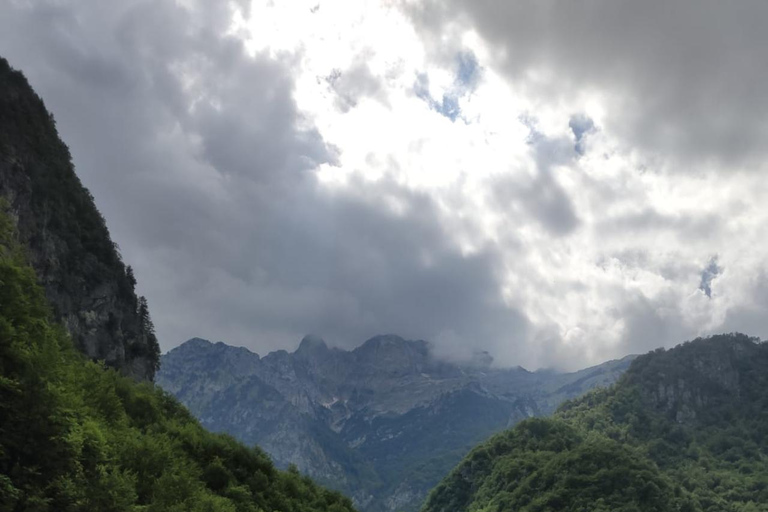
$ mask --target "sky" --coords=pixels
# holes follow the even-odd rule
[[[247,347],[261,354],[278,349],[294,350],[305,333],[320,334],[329,344],[349,349],[380,333],[430,340],[439,356],[461,360],[482,349],[492,353],[497,364],[572,369],[714,333],[737,331],[768,338],[768,167],[768,51],[768,4],[763,0],[722,1],[534,0],[247,1],[165,0],[6,0],[0,4],[0,53],[25,74],[53,114],[82,182],[91,190],[126,263],[134,267],[140,294],[146,295],[164,352],[195,336]]]

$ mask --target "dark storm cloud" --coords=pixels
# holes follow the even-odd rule
[[[387,332],[436,340],[445,336],[488,349],[518,347],[522,352],[529,327],[525,316],[504,304],[498,288],[502,255],[492,246],[466,256],[454,245],[431,198],[404,189],[385,179],[375,183],[356,182],[337,192],[320,186],[311,170],[320,163],[335,163],[336,153],[298,111],[293,98],[292,57],[247,56],[238,40],[224,35],[233,4],[199,1],[184,7],[174,2],[92,0],[65,4],[54,2],[10,2],[0,6],[0,48],[14,66],[23,70],[56,116],[61,134],[71,148],[78,173],[93,193],[128,263],[135,265],[141,293],[147,294],[164,350],[196,335],[247,345],[257,350],[294,347],[303,334],[314,331],[339,344],[356,345],[371,335]],[[377,94],[363,67],[342,84],[350,95]]]
[[[502,340],[522,340],[526,334],[527,322],[521,315],[503,305],[497,291],[497,273],[501,270],[500,255],[491,249],[468,258],[460,255],[438,223],[436,208],[429,198],[403,190],[391,183],[380,183],[375,189],[360,183],[354,193],[335,194],[319,191],[310,185],[294,190],[278,204],[269,206],[270,225],[249,234],[252,240],[244,240],[229,268],[237,270],[241,304],[272,302],[273,306],[252,309],[249,317],[231,318],[231,322],[249,322],[272,331],[289,330],[292,344],[305,332],[322,332],[329,340],[350,345],[358,343],[374,332],[398,332],[408,336],[434,339],[446,330],[465,340],[484,346],[500,345]],[[406,207],[405,213],[395,213],[386,205],[391,199]],[[209,307],[214,307],[217,297],[201,294],[198,298]],[[261,271],[248,275],[256,261]]]
[[[500,210],[505,212],[512,219],[521,212],[528,218],[542,225],[551,235],[558,236],[568,235],[578,228],[580,222],[572,200],[556,179],[557,167],[570,161],[575,156],[572,141],[564,139],[551,139],[531,128],[529,142],[536,165],[536,172],[534,176],[506,175],[496,178],[492,190],[492,199]]]
[[[539,223],[551,234],[555,236],[567,235],[577,228],[579,223],[572,202],[560,185],[555,180],[550,170],[540,170],[536,177],[524,180],[514,177],[504,177],[496,180],[493,190],[493,198],[499,210],[507,212],[508,217],[513,218],[521,211],[525,214],[527,219],[531,219]]]
[[[539,96],[543,101],[558,102],[582,91],[594,91],[603,95],[608,107],[604,129],[623,138],[631,146],[674,158],[680,170],[697,170],[702,163],[739,164],[763,164],[768,134],[768,100],[763,87],[768,81],[768,31],[764,30],[768,13],[768,3],[761,0],[747,0],[734,3],[715,0],[670,2],[663,0],[583,0],[565,3],[553,0],[527,0],[508,2],[485,0],[437,0],[409,5],[408,11],[424,34],[430,34],[438,50],[443,36],[456,33],[456,22],[479,33],[491,45],[491,60],[503,69],[512,82]]]

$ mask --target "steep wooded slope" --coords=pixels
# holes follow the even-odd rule
[[[0,194],[10,205],[10,214],[17,228],[17,235],[24,246],[56,316],[72,335],[77,347],[91,358],[103,360],[108,364],[137,379],[152,379],[159,363],[159,348],[153,332],[140,312],[140,303],[134,291],[135,281],[123,262],[91,195],[75,174],[68,148],[60,139],[52,116],[21,73],[12,69],[6,60],[0,57]]]

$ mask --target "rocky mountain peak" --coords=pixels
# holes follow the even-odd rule
[[[188,349],[197,350],[205,350],[209,349],[213,347],[213,343],[207,340],[200,338],[196,337],[191,339],[190,339],[174,349],[172,350],[190,350]]]
[[[197,354],[203,354],[207,356],[212,356],[216,354],[225,355],[229,357],[243,357],[249,359],[260,359],[259,355],[244,347],[237,347],[228,345],[221,341],[213,342],[202,338],[196,337],[188,340],[170,351],[169,353],[175,353],[186,356]]]
[[[742,334],[725,334],[691,341],[667,351],[661,349],[639,357],[628,372],[626,378],[628,382],[638,385],[646,401],[654,407],[680,423],[689,423],[697,420],[701,415],[730,408],[753,400],[754,391],[768,385],[768,371],[755,372],[754,368],[768,369],[768,345]]]
[[[329,349],[324,339],[318,335],[309,334],[302,339],[299,346],[295,352],[296,355],[314,354],[328,351]]]
[[[363,352],[371,350],[375,350],[383,348],[395,348],[402,347],[410,343],[398,335],[390,334],[386,334],[384,335],[379,335],[372,337],[364,342],[362,345],[354,350]]]
[[[390,334],[376,336],[366,341],[359,347],[353,350],[353,353],[361,364],[381,368],[390,368],[399,372],[408,371],[422,371],[423,367],[430,362],[430,345],[424,340],[406,340],[399,336]]]
[[[177,389],[168,382],[168,376],[177,376],[183,374],[198,377],[202,375],[219,372],[226,374],[228,379],[250,375],[254,373],[260,360],[259,355],[243,347],[235,347],[227,345],[222,342],[213,343],[201,338],[192,338],[169,352],[163,358],[165,366],[161,373],[164,377],[159,377],[158,383],[165,386],[168,390]]]

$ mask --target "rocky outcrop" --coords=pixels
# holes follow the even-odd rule
[[[369,512],[393,512],[415,510],[429,491],[475,443],[530,416],[549,414],[564,399],[574,397],[595,386],[613,383],[629,364],[631,357],[567,375],[551,371],[530,372],[522,368],[494,369],[490,354],[480,353],[465,364],[450,363],[434,357],[429,342],[406,340],[393,334],[373,337],[351,352],[330,347],[318,336],[305,336],[295,352],[277,351],[262,357],[241,348],[194,339],[164,355],[156,383],[183,401],[208,429],[227,432],[245,442],[261,445],[282,468],[291,463],[318,481],[347,493],[361,510]]]
[[[757,400],[752,391],[768,385],[768,348],[756,339],[742,334],[725,334],[704,339],[700,338],[683,344],[670,351],[658,350],[638,358],[626,376],[627,382],[636,385],[648,406],[680,424],[692,424],[707,420],[712,411],[722,411],[728,408],[737,407],[743,409],[751,406]],[[753,368],[763,368],[759,372]]]
[[[84,188],[75,174],[68,148],[59,138],[53,118],[20,72],[14,70],[0,57],[0,197],[16,223],[19,240],[28,248],[29,259],[37,274],[56,316],[68,330],[79,349],[92,358],[101,360],[138,379],[153,379],[160,352],[152,332],[147,330],[140,314],[132,274],[126,269],[88,190]]]

